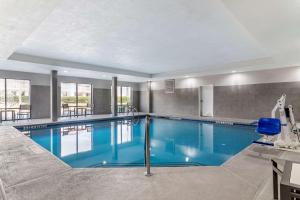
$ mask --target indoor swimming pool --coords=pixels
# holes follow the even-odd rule
[[[50,126],[46,128],[34,129],[27,131],[21,131],[54,155],[72,167],[76,168],[99,167],[126,166],[144,166],[145,123],[145,119],[141,118],[138,120],[123,120],[98,121],[93,122]],[[256,140],[261,136],[255,132],[255,127],[251,126],[233,125],[228,125],[205,122],[186,120],[180,120],[161,118],[152,118],[150,126],[151,150],[151,166],[188,166],[192,165],[215,166],[220,165]]]

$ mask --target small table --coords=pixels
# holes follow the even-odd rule
[[[6,113],[6,114],[10,112],[11,112],[12,116],[12,121],[15,121],[15,110],[9,109],[3,109],[5,110],[0,110],[0,122],[2,122],[2,113]]]
[[[86,108],[87,107],[77,107],[77,113],[76,113],[78,117],[80,115],[78,113],[80,112],[78,112],[80,109],[81,113],[80,111],[81,114],[84,113],[85,117],[87,113]]]

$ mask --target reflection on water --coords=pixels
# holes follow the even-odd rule
[[[128,143],[132,141],[133,134],[132,130],[132,126],[128,124],[119,123],[118,125],[117,123],[117,144],[121,144]],[[112,126],[110,127],[114,127],[114,123],[116,122],[112,122]],[[112,131],[114,131],[113,129]]]
[[[98,122],[65,126],[55,126],[51,128],[32,130],[27,133],[31,138],[65,162],[73,167],[93,167],[107,165],[144,165],[144,120],[132,124],[125,121],[112,121]],[[255,133],[254,128],[250,127],[223,125],[196,122],[194,121],[182,121],[154,118],[151,122],[150,132],[151,142],[151,161],[153,165],[184,165],[188,164],[197,165],[219,165],[250,144],[254,140],[258,139],[259,135]]]
[[[73,126],[68,126],[60,128],[61,140],[61,149],[60,156],[62,157],[83,152],[92,150],[92,130],[91,125],[75,125]]]

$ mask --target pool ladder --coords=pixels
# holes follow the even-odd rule
[[[131,119],[126,123],[129,124],[134,124],[134,125],[138,123],[139,121],[139,120],[138,116],[136,121],[135,113],[136,113],[138,112],[136,107],[132,105],[127,105],[128,109],[127,110],[127,115],[128,117],[131,116]]]
[[[131,112],[133,119],[135,117],[135,113],[137,113],[138,112],[136,107],[132,105],[127,105],[127,115],[128,117]]]

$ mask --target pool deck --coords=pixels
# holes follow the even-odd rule
[[[133,168],[107,168],[73,169],[64,163],[26,136],[13,127],[13,125],[27,125],[47,123],[47,120],[33,120],[13,123],[4,123],[0,128],[0,178],[3,182],[7,199],[17,200],[52,199],[78,199],[87,200],[96,199],[111,200],[120,199],[124,200],[149,199],[157,200],[161,199],[180,200],[184,199],[211,200],[221,199],[226,200],[272,200],[272,170],[270,160],[272,158],[300,161],[299,154],[295,153],[277,150],[267,147],[253,144],[248,147],[219,167],[206,166],[188,167],[170,167],[152,168],[153,176],[148,178],[144,176],[145,169],[141,167]],[[110,115],[103,115],[99,116],[90,116],[89,119],[107,119],[111,117]],[[59,120],[65,122],[71,120],[83,120],[80,118],[76,119],[65,119]],[[225,121],[229,119],[219,119],[218,120]],[[0,194],[0,199],[4,199]]]

